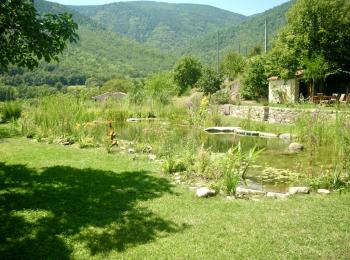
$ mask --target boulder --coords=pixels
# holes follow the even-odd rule
[[[234,196],[226,196],[226,199],[231,201],[236,199],[236,197]]]
[[[155,161],[156,159],[156,155],[152,154],[148,154],[148,160],[151,161]]]
[[[135,154],[135,150],[131,148],[129,148],[128,151],[129,154]]]
[[[201,198],[214,196],[216,193],[216,191],[208,188],[206,187],[201,187],[203,188],[198,188],[196,192],[197,197]]]
[[[291,134],[287,133],[283,133],[285,134],[280,134],[279,137],[280,139],[284,139],[289,140],[292,138]]]
[[[302,144],[298,143],[291,143],[288,148],[290,150],[288,151],[295,152],[299,152],[303,150],[304,148],[304,146]]]
[[[248,195],[264,195],[265,193],[264,191],[258,190],[248,189],[240,187],[237,187],[236,190],[236,194],[237,196]]]
[[[289,190],[289,194],[293,195],[294,194],[309,194],[310,192],[310,188],[306,187],[290,187]]]
[[[129,123],[134,123],[141,122],[141,119],[137,118],[128,118],[127,121]]]
[[[270,198],[281,199],[285,199],[289,197],[289,194],[287,193],[282,193],[268,192],[266,195],[266,197]]]
[[[325,195],[330,194],[330,190],[324,189],[319,189],[318,188],[317,193]]]

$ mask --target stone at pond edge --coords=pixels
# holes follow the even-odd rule
[[[259,137],[264,138],[278,138],[278,135],[273,133],[261,132],[259,132]]]
[[[130,154],[134,154],[135,152],[135,150],[130,148],[128,150],[129,155]]]
[[[330,190],[324,189],[319,189],[316,191],[320,194],[324,194],[325,195],[330,194]]]
[[[294,194],[309,194],[310,190],[310,188],[306,187],[290,187],[289,190],[289,194],[293,195]]]
[[[289,194],[282,193],[268,192],[266,195],[266,197],[270,198],[281,199],[285,199],[289,197]]]
[[[234,196],[226,196],[226,199],[232,201],[232,200],[236,200],[236,197]]]
[[[155,161],[156,159],[156,155],[152,154],[148,154],[148,160],[151,161]]]
[[[291,134],[287,133],[283,134],[280,134],[279,137],[281,139],[286,139],[290,140],[292,138]]]
[[[291,143],[288,148],[290,150],[288,151],[295,152],[299,152],[303,150],[304,148],[304,146],[302,144],[298,143]]]
[[[238,196],[247,195],[264,195],[265,193],[264,191],[258,190],[248,189],[240,187],[237,187],[236,191],[236,195]]]
[[[197,197],[201,198],[213,196],[216,194],[216,191],[208,188],[206,187],[201,187],[203,188],[198,188],[196,192]]]

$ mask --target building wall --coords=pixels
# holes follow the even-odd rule
[[[270,80],[269,83],[269,103],[275,104],[288,103],[294,103],[298,102],[299,98],[299,80],[297,79],[282,80],[278,79],[279,80]]]

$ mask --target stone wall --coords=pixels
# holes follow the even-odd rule
[[[336,110],[326,109],[321,110],[317,109],[304,109],[282,108],[275,107],[253,106],[248,106],[226,105],[221,105],[221,111],[224,115],[231,116],[237,118],[247,119],[249,118],[254,121],[265,121],[270,123],[291,124],[295,123],[298,119],[298,118],[306,113],[318,113],[322,117],[328,119],[336,119]]]

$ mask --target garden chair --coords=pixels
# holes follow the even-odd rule
[[[350,103],[350,94],[346,96],[345,95],[344,93],[344,98],[341,102],[339,99],[339,102],[343,104],[347,104]]]
[[[333,93],[331,98],[330,101],[332,103],[334,103],[338,101],[338,96],[340,96],[336,93]]]
[[[341,94],[341,95],[338,101],[340,102],[338,103],[346,103],[346,94]]]

